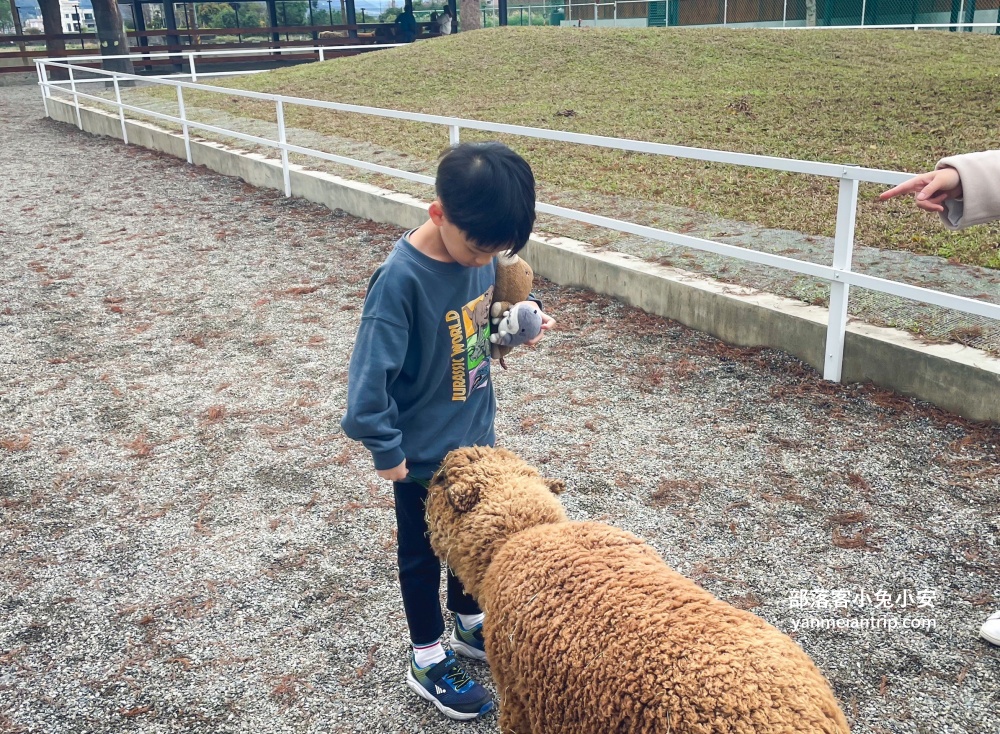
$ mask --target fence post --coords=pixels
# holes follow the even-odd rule
[[[41,64],[41,69],[42,77],[46,85],[44,89],[44,94],[47,99],[51,99],[51,90],[48,84],[49,80],[47,65],[46,63]]]
[[[320,47],[319,50],[319,61],[324,63],[325,59],[325,53],[324,48]]]
[[[38,75],[41,94],[46,117],[49,117],[47,78],[47,73],[44,63],[36,62],[36,70]]]
[[[787,16],[787,4],[788,4],[787,0],[784,0],[783,9],[782,28],[786,28]]]
[[[291,198],[290,176],[288,154],[288,150],[284,147],[287,143],[282,100],[278,99],[276,102],[276,107],[278,131],[278,138],[281,149],[281,156],[284,190],[285,196]]]
[[[455,146],[459,144],[460,140],[460,130],[459,126],[455,125],[451,125],[449,128],[449,142],[451,146]]]
[[[194,52],[190,52],[188,56],[192,82],[197,82],[197,75],[195,65],[195,61]]]
[[[724,0],[724,6],[723,25],[726,26],[728,22],[728,0]]]
[[[833,281],[830,288],[829,320],[828,324],[823,379],[840,383],[842,376],[844,347],[848,312],[849,283]],[[858,179],[841,178],[840,180],[833,263],[833,269],[850,272],[852,262],[858,191]]]
[[[867,0],[862,0],[861,21],[860,25],[863,26],[865,25],[865,20],[867,4]]]
[[[116,101],[118,106],[123,142],[127,145],[129,141],[128,140],[124,110],[121,97],[118,77],[116,73],[113,78]]]
[[[69,76],[76,114],[78,128],[82,131],[82,121],[79,98],[76,87],[74,72],[72,64],[68,64]]]
[[[189,164],[193,163],[191,151],[189,129],[186,120],[186,116],[182,88],[179,84],[177,87],[177,93],[179,109],[179,117],[181,118],[184,141],[185,145],[186,159]]]

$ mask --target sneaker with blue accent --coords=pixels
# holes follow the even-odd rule
[[[455,626],[449,641],[451,648],[457,653],[466,657],[478,660],[486,660],[486,655],[482,624],[478,624],[467,631],[462,625],[458,615],[455,615]]]
[[[448,651],[445,660],[424,668],[417,667],[411,656],[407,679],[407,685],[423,698],[431,702],[447,717],[457,720],[472,720],[490,711],[494,704],[492,697],[486,689],[475,681],[461,668],[453,652]]]

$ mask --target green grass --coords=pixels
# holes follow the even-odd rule
[[[943,155],[1000,147],[1000,38],[983,34],[898,31],[791,31],[707,29],[571,29],[510,27],[462,34],[388,51],[274,71],[226,82],[231,86],[295,96],[700,147],[918,172],[929,168]],[[813,234],[834,234],[837,182],[822,178],[513,138],[506,141],[529,159],[546,191],[614,194],[714,213],[724,217]],[[880,186],[862,185],[857,224],[858,244],[938,255],[963,263],[1000,268],[1000,226],[977,227],[958,234],[943,231],[937,219],[916,210],[911,201],[875,202]],[[287,124],[383,146],[432,161],[447,140],[441,128],[291,106],[286,109]],[[193,104],[222,107],[232,113],[274,120],[273,106],[217,95],[191,95]],[[463,131],[463,140],[477,139],[475,132]]]

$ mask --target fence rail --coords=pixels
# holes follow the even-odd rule
[[[45,112],[54,94],[72,99],[78,125],[82,130],[81,99],[117,108],[123,139],[127,145],[126,111],[169,122],[181,127],[188,163],[192,163],[191,130],[201,130],[273,148],[280,152],[285,196],[291,197],[289,153],[295,153],[421,183],[433,184],[435,178],[289,143],[284,119],[285,106],[295,105],[437,125],[447,128],[452,145],[460,140],[461,129],[474,130],[581,145],[835,178],[840,182],[832,265],[828,266],[762,252],[541,202],[535,207],[539,212],[813,277],[830,284],[830,302],[823,378],[839,382],[841,378],[849,291],[852,285],[1000,321],[1000,305],[851,271],[859,181],[895,186],[913,174],[846,165],[723,151],[426,114],[407,112],[198,84],[194,58],[203,54],[189,52],[177,55],[191,64],[190,81],[164,77],[149,77],[77,66],[64,59],[35,60]],[[278,136],[274,140],[192,120],[185,113],[184,90],[195,90],[274,103]],[[169,86],[176,90],[179,115],[171,115],[123,103],[120,88],[122,80]],[[80,91],[86,83],[110,81],[114,86],[115,100]],[[67,69],[70,78],[66,82],[49,79],[50,68]],[[77,78],[80,73],[92,75],[90,79]]]
[[[85,71],[89,73],[104,74],[109,73],[90,66],[77,66],[69,62],[95,63],[107,59],[131,59],[139,65],[147,61],[157,59],[174,59],[188,64],[188,72],[153,77],[118,74],[122,78],[133,78],[154,82],[158,79],[165,79],[179,77],[188,77],[196,83],[199,75],[195,58],[225,60],[225,57],[270,56],[282,53],[287,57],[305,54],[315,54],[316,60],[324,62],[327,54],[338,54],[344,51],[370,51],[395,47],[403,44],[363,44],[362,45],[308,46],[285,47],[281,49],[274,48],[196,51],[174,52],[146,52],[127,54],[94,56],[88,55],[61,57],[54,59],[36,60],[36,66],[43,64],[50,66]],[[200,76],[227,76],[258,73],[265,70],[242,70],[244,71],[201,73]],[[103,77],[89,80],[75,79],[76,83],[99,82],[104,81]]]
[[[152,55],[162,52],[185,53],[189,51],[237,49],[248,55],[264,54],[271,56],[271,61],[281,61],[309,46],[311,51],[322,48],[331,56],[343,53],[360,53],[375,47],[394,43],[391,24],[359,23],[352,25],[317,26],[290,26],[220,29],[181,28],[126,32],[132,54],[143,54],[143,60],[148,62]],[[75,58],[88,63],[98,63],[107,56],[101,55],[100,40],[95,32],[71,34],[0,36],[0,41],[19,45],[6,48],[0,45],[0,61],[10,60],[24,62],[19,65],[0,65],[0,74],[34,71],[33,62],[36,58],[61,59]],[[68,47],[64,50],[52,51],[37,46],[49,41],[59,41]],[[429,23],[420,23],[419,27],[423,37],[429,37]],[[219,35],[227,35],[240,40],[218,40]],[[161,43],[149,45],[149,39],[162,39]],[[327,31],[344,35],[324,36]]]

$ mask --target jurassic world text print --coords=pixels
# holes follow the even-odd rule
[[[489,310],[492,298],[492,285],[484,294],[465,305],[460,312],[452,310],[447,313],[445,319],[452,345],[450,366],[452,385],[452,401],[464,401],[472,391],[484,387],[488,384],[490,375],[490,341]]]

